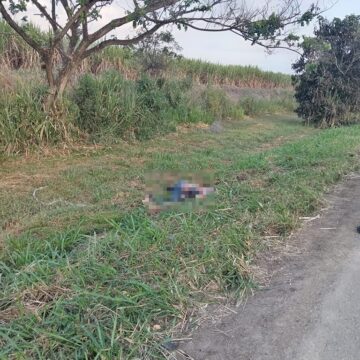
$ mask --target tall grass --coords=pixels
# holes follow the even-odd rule
[[[250,116],[262,114],[290,111],[294,108],[291,94],[285,91],[269,99],[255,99],[247,97],[237,102],[230,100],[225,91],[218,87],[193,87],[190,79],[177,80],[162,78],[154,78],[144,75],[135,81],[127,79],[115,70],[105,72],[100,75],[83,74],[78,81],[67,93],[59,109],[58,119],[53,119],[43,111],[43,101],[48,89],[38,73],[31,74],[19,71],[0,72],[0,152],[11,153],[26,152],[35,146],[47,146],[62,142],[85,141],[113,143],[120,139],[129,140],[141,140],[172,131],[180,124],[193,123],[211,123],[215,121],[225,121],[229,119],[241,119],[246,115]]]
[[[251,66],[225,65],[215,64],[199,60],[183,59],[174,59],[171,63],[168,72],[174,76],[191,76],[196,83],[205,84],[230,85],[241,87],[258,88],[264,88],[291,87],[291,77],[285,74],[263,71],[257,67]]]
[[[86,138],[98,142],[109,141],[113,142],[119,139],[145,139],[155,135],[175,130],[177,125],[185,123],[204,122],[209,123],[229,117],[241,117],[244,113],[236,110],[237,105],[231,103],[223,92],[209,88],[201,91],[194,95],[191,82],[187,80],[175,80],[155,79],[145,76],[135,81],[125,79],[119,72],[109,71],[97,76],[86,74],[81,77],[76,85],[66,95],[60,109],[59,117],[55,119],[47,115],[43,110],[43,102],[47,92],[46,84],[42,83],[36,75],[29,78],[28,74],[17,71],[5,75],[1,71],[0,82],[2,86],[0,92],[0,152],[11,153],[25,152],[38,145],[45,146],[63,142],[78,141],[80,132]]]
[[[286,111],[289,112],[294,112],[296,104],[292,92],[286,92],[272,98],[258,98],[249,96],[245,97],[239,101],[239,105],[243,110],[245,115],[250,116],[255,116],[260,115],[266,113],[274,113]]]
[[[148,138],[155,133],[164,133],[175,129],[177,123],[186,122],[189,109],[187,101],[187,92],[191,85],[184,82],[174,81],[157,81],[145,76],[136,81],[126,80],[117,71],[109,71],[98,77],[88,74],[81,77],[78,84],[73,91],[73,97],[79,109],[79,114],[77,118],[77,125],[83,130],[96,136],[109,134],[113,137],[132,138],[141,139]]]
[[[40,73],[40,57],[0,19],[0,133],[0,152],[11,153],[24,152],[35,146],[51,145],[63,141],[69,142],[79,139],[80,132],[83,138],[95,141],[115,141],[119,139],[145,139],[160,133],[165,133],[176,129],[179,124],[200,122],[210,123],[216,120],[239,119],[246,115],[255,115],[290,110],[290,101],[277,97],[266,100],[245,98],[239,102],[230,100],[226,93],[216,85],[229,85],[250,88],[271,88],[273,92],[286,91],[291,79],[286,75],[260,71],[253,67],[227,66],[217,65],[195,60],[178,59],[168,59],[167,66],[158,72],[156,76],[144,75],[140,61],[130,48],[111,47],[87,59],[83,62],[73,78],[60,110],[58,119],[53,119],[44,113],[42,104],[47,91],[44,79],[44,74]],[[45,45],[49,40],[49,34],[32,25],[25,25],[27,33]]]
[[[155,134],[164,133],[174,130],[178,124],[199,122],[210,123],[216,120],[225,120],[229,118],[241,119],[244,113],[240,105],[231,102],[222,90],[209,87],[199,91],[193,88],[190,79],[181,80],[155,79],[145,75],[136,81],[128,80],[115,71],[109,71],[97,77],[87,74],[80,78],[78,84],[73,91],[73,98],[79,110],[76,124],[84,131],[96,137],[106,136],[139,139],[146,139]]]
[[[0,20],[0,67],[7,67],[11,69],[31,69],[40,66],[40,58],[37,52],[31,48],[2,20]],[[29,23],[24,27],[27,33],[32,37],[36,39],[39,43],[44,45],[48,43],[48,34],[42,31],[33,24]]]
[[[8,72],[9,73],[0,72],[0,153],[12,153],[27,152],[32,148],[39,145],[44,146],[51,145],[60,142],[66,142],[70,141],[73,135],[78,134],[74,126],[74,116],[76,109],[68,100],[64,99],[64,102],[59,110],[59,116],[55,119],[45,113],[43,109],[44,98],[47,93],[47,86],[39,80],[38,74],[29,75],[26,71]]]
[[[202,84],[225,85],[230,85],[239,87],[262,88],[291,88],[291,80],[290,76],[283,74],[263,71],[256,67],[252,66],[222,65],[196,60],[178,58],[169,60],[167,67],[159,72],[159,77],[172,78],[186,78],[191,77],[195,83]],[[83,61],[77,74],[90,73],[96,74],[110,69],[114,69],[122,73],[125,78],[134,80],[141,77],[141,66],[139,60],[130,49],[117,47],[109,47],[100,54],[97,54]],[[34,68],[40,66],[40,59],[36,52],[29,48],[27,44],[18,37],[5,22],[0,20],[0,34],[5,36],[0,36],[0,65],[14,69],[25,68]],[[36,27],[32,25],[28,25],[27,31],[33,36],[37,37],[41,42],[46,43],[48,38],[48,34],[42,32]]]

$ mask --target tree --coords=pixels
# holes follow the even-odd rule
[[[143,72],[153,75],[159,74],[163,70],[164,70],[172,59],[180,58],[179,52],[181,51],[181,48],[175,39],[172,33],[167,31],[156,33],[143,39],[139,43],[131,47],[140,64]]]
[[[292,66],[297,73],[293,78],[295,86],[295,96],[299,104],[296,111],[306,122],[315,124],[320,127],[329,127],[352,122],[357,120],[360,109],[360,16],[351,15],[346,17],[342,20],[337,18],[330,22],[320,16],[318,27],[314,33],[315,37],[305,38],[302,45],[304,55]]]
[[[57,99],[61,97],[73,72],[83,59],[111,45],[127,46],[136,43],[153,34],[163,27],[174,25],[181,29],[191,28],[204,31],[215,32],[230,31],[251,42],[269,48],[286,46],[292,38],[285,32],[288,25],[309,23],[317,13],[318,9],[315,5],[304,11],[297,0],[286,0],[274,11],[269,3],[255,7],[249,7],[244,0],[133,0],[132,5],[128,6],[129,2],[122,2],[123,7],[127,7],[121,14],[117,9],[114,0],[7,0],[0,0],[0,12],[3,18],[25,41],[29,45],[39,53],[44,63],[49,88],[48,107],[53,107]],[[51,29],[51,35],[45,47],[29,34],[16,20],[15,15],[28,15],[30,10],[29,4],[47,21]],[[103,26],[96,26],[104,8],[113,10],[114,15],[113,19]],[[128,35],[121,38],[111,33],[115,30],[120,30]],[[61,59],[61,63],[57,65],[55,60],[58,55]],[[129,24],[133,26],[133,30],[129,30]],[[62,11],[65,15],[61,16]]]

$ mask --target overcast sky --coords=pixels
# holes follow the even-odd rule
[[[290,73],[291,71],[291,64],[296,58],[297,55],[287,50],[277,50],[273,55],[267,55],[263,48],[251,45],[235,35],[228,33],[215,34],[190,30],[186,32],[182,31],[176,31],[175,35],[178,42],[183,49],[182,53],[185,57],[206,60],[216,63],[242,65],[254,65],[258,66],[262,69]],[[336,17],[343,17],[350,14],[355,14],[360,15],[360,0],[340,0],[329,10],[322,15],[330,19]]]
[[[269,56],[260,46],[252,46],[238,36],[231,33],[216,33],[202,32],[194,30],[180,31],[174,29],[174,33],[178,42],[183,49],[182,54],[188,58],[201,59],[215,63],[239,65],[254,65],[266,70],[276,71],[288,73],[292,73],[291,65],[297,58],[296,54],[287,50],[278,50]],[[334,4],[323,16],[331,19],[335,17],[342,18],[347,15],[352,14],[360,15],[360,0],[319,0],[320,6],[330,7],[330,3]],[[105,7],[102,12],[102,19],[95,23],[96,27],[104,25],[113,18],[124,12],[120,4],[127,3],[127,0],[114,1],[114,6]],[[29,12],[29,19],[43,28],[48,28],[48,23],[43,19],[35,15],[37,12],[33,5]],[[300,30],[307,34],[312,34],[312,27],[308,27]],[[315,0],[302,0],[304,5],[313,3]],[[118,35],[125,31],[127,34],[127,30],[122,28],[116,32]],[[62,13],[57,14],[61,20],[66,16]],[[260,4],[263,0],[249,0]],[[50,4],[50,0],[44,0],[41,2]]]

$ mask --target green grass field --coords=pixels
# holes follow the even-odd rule
[[[325,191],[345,174],[359,168],[360,126],[321,130],[305,127],[294,117],[281,115],[228,123],[222,133],[214,134],[199,126],[181,129],[177,132],[155,140],[132,144],[122,143],[109,147],[79,147],[66,154],[66,149],[30,157],[1,158],[0,171],[0,273],[0,359],[155,359],[165,357],[166,351],[160,344],[178,334],[199,305],[215,301],[218,295],[233,297],[240,296],[243,290],[256,285],[249,268],[255,253],[270,242],[264,239],[275,236],[285,237],[300,224],[299,217],[312,215],[321,205]],[[171,171],[206,172],[212,174],[216,190],[213,202],[206,207],[193,210],[176,209],[155,215],[149,215],[142,205],[146,175],[155,171]]]

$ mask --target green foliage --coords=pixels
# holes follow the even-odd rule
[[[115,137],[143,139],[148,138],[157,133],[164,133],[175,129],[176,124],[187,122],[188,114],[188,91],[192,85],[187,81],[172,81],[161,79],[154,79],[144,76],[135,82],[125,79],[117,72],[113,71],[104,74],[97,78],[91,75],[83,75],[74,91],[74,99],[79,109],[79,114],[77,122],[80,128],[94,135],[103,135],[109,132]]]
[[[191,77],[193,81],[201,84],[216,85],[233,85],[241,87],[258,88],[291,88],[291,77],[285,74],[263,71],[254,66],[225,65],[215,64],[199,60],[183,59],[173,59],[169,64],[167,72],[172,75],[170,76],[177,77],[184,76]]]
[[[243,118],[244,114],[252,116],[264,113],[271,113],[294,110],[291,94],[285,97],[275,99],[253,101],[250,97],[237,104],[231,101],[223,90],[209,86],[200,91],[193,89],[189,79],[179,80],[154,79],[147,76],[144,76],[135,82],[126,80],[117,72],[109,72],[97,77],[90,75],[83,75],[74,91],[74,98],[79,110],[77,125],[84,131],[91,134],[97,139],[110,133],[113,138],[119,137],[125,139],[133,138],[138,139],[145,139],[157,134],[172,131],[178,124],[199,122],[210,123],[216,120],[237,119]]]
[[[219,89],[207,88],[203,94],[203,105],[205,109],[219,119],[223,119],[230,115],[230,109],[232,105],[230,101],[226,95],[223,91]]]
[[[30,159],[26,161],[8,160],[0,167],[2,183],[0,190],[0,227],[10,234],[3,242],[0,254],[1,289],[0,314],[0,359],[163,359],[160,346],[188,321],[188,316],[204,304],[228,297],[234,300],[245,289],[253,286],[251,262],[259,249],[275,245],[301,225],[298,217],[311,216],[324,206],[322,199],[328,188],[345,174],[359,169],[359,160],[356,155],[359,150],[360,125],[322,131],[302,126],[296,118],[277,116],[233,122],[218,135],[203,131],[190,131],[183,136],[165,138],[131,145],[115,145],[110,149],[82,149],[69,156]],[[169,169],[176,171],[190,170],[197,173],[210,168],[216,180],[216,201],[207,207],[191,211],[174,210],[156,215],[148,215],[142,204],[145,172]],[[80,208],[64,202],[46,206],[31,199],[31,190],[40,186],[46,186],[37,195],[42,200],[50,202],[56,198],[88,205]]]
[[[181,48],[170,31],[165,31],[164,32],[156,33],[150,36],[146,37],[132,48],[133,50],[133,57],[136,58],[140,66],[142,72],[148,73],[152,75],[157,75],[167,69],[170,59],[179,58],[178,52],[182,49]]]
[[[296,113],[306,121],[321,127],[329,127],[358,121],[358,114],[360,110],[359,96],[360,92],[360,16],[351,15],[346,17],[342,20],[337,18],[330,22],[323,18],[319,18],[319,27],[315,32],[315,38],[305,38],[302,45],[304,52],[300,60],[293,65],[297,73],[293,79],[296,89],[296,98],[299,104]]]
[[[55,144],[60,141],[68,141],[71,134],[71,117],[67,110],[60,116],[58,120],[54,120],[43,111],[43,101],[48,89],[45,85],[34,84],[26,84],[21,82],[12,90],[0,91],[0,152],[10,153],[23,152],[34,146]],[[63,109],[67,108],[69,104],[63,103]]]
[[[210,86],[203,88],[192,86],[191,79],[173,80],[144,76],[135,81],[126,79],[118,72],[112,71],[96,76],[87,74],[81,77],[72,91],[66,94],[59,108],[58,119],[54,120],[43,112],[44,97],[47,91],[45,86],[41,85],[40,76],[18,71],[6,74],[0,74],[0,85],[4,88],[0,93],[0,139],[1,152],[12,153],[28,151],[35,146],[47,146],[61,142],[90,141],[115,143],[120,139],[129,140],[137,139],[142,140],[175,130],[176,126],[185,123],[208,123],[233,119],[238,120],[243,118],[245,114],[250,116],[291,110],[291,93],[286,96],[276,96],[270,99],[251,100],[250,95],[238,103],[231,101],[225,91],[220,88]]]
[[[248,35],[254,45],[260,38],[273,39],[279,28],[281,28],[281,24],[282,20],[280,16],[274,13],[267,19],[262,19],[254,22],[249,25]]]
[[[248,97],[238,103],[231,102],[225,92],[219,88],[208,87],[201,91],[192,88],[190,80],[177,81],[144,77],[135,82],[124,79],[119,73],[109,72],[97,77],[90,75],[84,75],[72,92],[65,97],[62,104],[59,121],[55,121],[43,112],[43,103],[46,87],[21,82],[12,89],[0,93],[0,117],[1,151],[10,153],[27,151],[34,146],[52,145],[62,141],[69,142],[78,139],[82,132],[82,141],[86,139],[99,142],[115,142],[119,139],[144,139],[174,130],[177,125],[187,123],[211,123],[217,120],[242,119],[244,115],[255,116],[265,113],[273,113],[291,110],[291,96],[266,100],[255,100]]]
[[[274,113],[289,112],[293,112],[295,108],[295,102],[292,93],[280,95],[271,99],[269,98],[247,97],[241,100],[240,100],[239,104],[244,111],[245,115],[252,116],[257,116],[261,114],[267,113],[271,114]]]
[[[231,85],[254,88],[291,88],[291,77],[285,74],[263,71],[257,67],[251,66],[226,65],[214,64],[198,60],[185,59],[175,55],[179,48],[170,39],[166,39],[165,33],[165,40],[170,40],[170,44],[163,46],[162,37],[157,39],[158,46],[154,46],[145,42],[141,47],[136,49],[117,47],[108,47],[101,53],[92,55],[83,65],[80,70],[86,73],[95,72],[97,67],[103,70],[115,69],[132,78],[141,77],[141,73],[146,70],[151,74],[170,79],[192,78],[193,82],[208,85]],[[22,40],[14,32],[4,21],[0,19],[0,32],[7,35],[0,38],[0,63],[6,64],[11,68],[36,68],[40,66],[40,60],[37,54]],[[33,36],[37,37],[41,34],[42,38],[41,43],[45,43],[49,40],[47,35],[35,27]],[[150,51],[150,56],[145,55]],[[17,54],[14,58],[13,53]]]
[[[107,73],[102,78],[98,79],[91,75],[86,75],[82,76],[73,92],[73,98],[79,109],[79,115],[77,119],[77,125],[83,130],[90,133],[96,133],[101,131],[101,129],[108,128],[112,125],[118,127],[123,126],[124,131],[129,128],[127,121],[131,117],[135,107],[135,85],[123,79],[119,74],[111,73]],[[114,129],[116,135],[119,135],[119,128]]]

